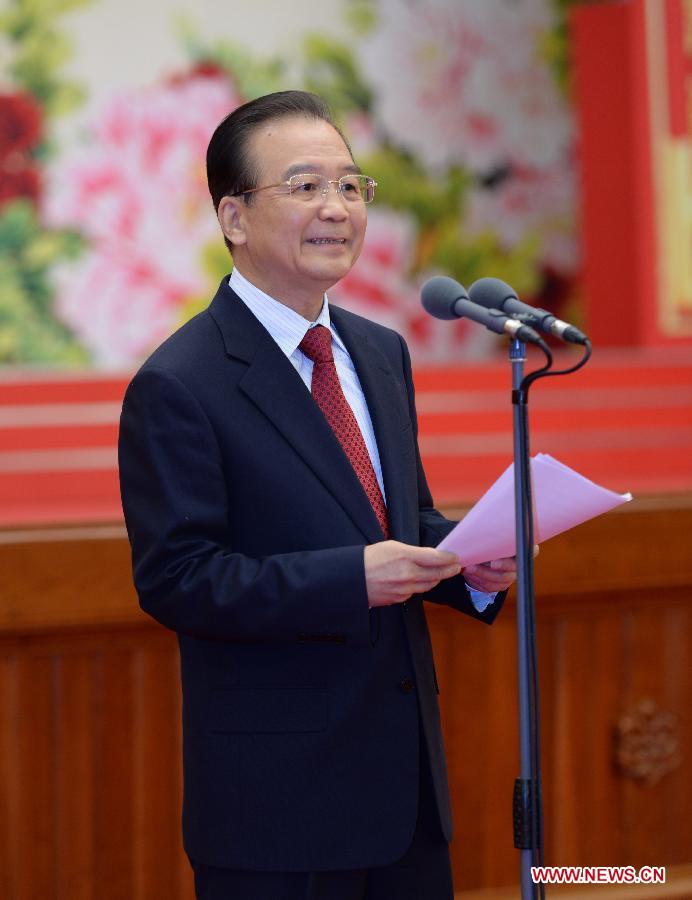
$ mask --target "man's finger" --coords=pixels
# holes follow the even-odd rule
[[[417,584],[413,592],[413,593],[418,594],[427,593],[431,591],[439,584],[439,580],[429,580],[424,582]]]
[[[504,573],[496,573],[493,575],[489,574],[483,575],[466,575],[464,579],[468,585],[477,589],[498,591],[496,590],[503,590],[514,582],[515,578]]]
[[[436,582],[458,575],[461,571],[461,567],[459,563],[437,568],[421,567],[417,575],[416,579],[417,583],[426,582],[435,578]]]
[[[515,572],[517,567],[516,557],[510,557],[504,558],[493,560],[489,563],[489,568],[494,571],[503,572]]]
[[[412,547],[411,550],[414,551],[411,556],[412,561],[423,567],[445,567],[453,565],[459,565],[459,559],[456,554],[446,551],[442,551],[431,548],[422,548]]]
[[[512,574],[493,572],[486,569],[484,572],[464,574],[464,579],[469,586],[477,590],[482,590],[488,592],[505,590],[516,580]]]
[[[516,561],[516,556],[511,557],[501,558],[480,565],[485,565],[496,571],[515,571],[517,566]],[[533,547],[533,557],[535,558],[539,555],[540,549],[539,545],[535,544]]]

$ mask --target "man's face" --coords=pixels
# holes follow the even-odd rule
[[[360,254],[366,228],[367,217],[365,203],[346,201],[331,184],[327,197],[308,202],[285,193],[282,186],[253,193],[249,206],[240,198],[235,198],[232,212],[220,213],[222,224],[233,220],[234,229],[231,234],[224,228],[234,245],[234,260],[242,274],[262,290],[310,318],[315,304],[321,304],[323,292],[347,274]],[[257,187],[282,183],[292,174],[319,173],[331,180],[358,170],[342,138],[332,126],[321,120],[293,117],[266,123],[256,129],[249,141],[248,150],[259,171]]]

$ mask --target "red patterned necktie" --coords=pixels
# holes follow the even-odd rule
[[[390,537],[386,507],[366,445],[354,414],[342,390],[334,362],[331,344],[332,338],[330,330],[324,326],[318,325],[308,330],[298,348],[314,362],[312,377],[312,396],[324,415],[347,456],[371,504],[386,538]]]

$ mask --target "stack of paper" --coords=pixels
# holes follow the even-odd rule
[[[530,460],[534,509],[534,535],[536,543],[540,543],[632,499],[632,494],[617,494],[598,485],[546,454],[538,454]],[[498,479],[447,537],[437,547],[457,553],[463,566],[516,555],[514,487],[514,468],[513,463]]]

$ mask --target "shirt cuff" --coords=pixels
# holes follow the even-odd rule
[[[487,593],[476,590],[467,585],[471,600],[474,606],[479,613],[482,613],[493,603],[497,596],[497,592]]]

